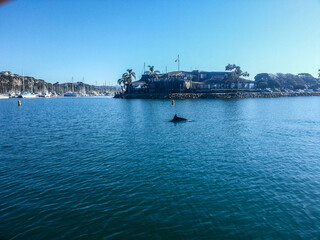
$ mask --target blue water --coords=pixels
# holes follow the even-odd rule
[[[217,100],[177,100],[174,108],[169,100],[132,100],[101,98],[75,98],[21,99],[23,105],[18,108],[16,99],[0,100],[0,239],[201,239],[300,239],[320,239],[320,97],[293,97],[287,98]],[[176,124],[169,122],[175,113],[193,121]]]

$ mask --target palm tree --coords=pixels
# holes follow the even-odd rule
[[[156,70],[154,70],[154,66],[148,65],[149,71],[146,73],[149,75],[148,78],[147,86],[149,89],[149,84],[150,84],[152,80],[152,83],[155,78],[158,79],[158,74],[160,74],[160,71]]]
[[[160,71],[156,70],[153,69],[155,69],[154,66],[148,65],[149,71],[149,76],[148,80],[150,81],[150,79],[157,78],[158,78],[158,74],[160,74]]]
[[[136,79],[136,76],[135,71],[134,73],[132,69],[127,69],[127,72],[122,75],[122,78],[118,79],[118,84],[121,85],[123,84],[124,86],[125,92],[128,93],[129,89],[132,84],[132,80],[133,78]]]

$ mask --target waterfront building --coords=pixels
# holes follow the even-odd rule
[[[130,93],[150,93],[173,92],[203,92],[226,91],[236,90],[241,91],[247,91],[255,88],[255,82],[251,80],[243,78],[240,78],[235,81],[230,81],[228,77],[231,72],[211,72],[195,70],[190,72],[184,71],[176,71],[163,74],[153,74],[151,75],[147,72],[143,74],[140,80],[133,82],[131,87],[129,90]]]

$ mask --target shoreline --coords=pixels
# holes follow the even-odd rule
[[[268,98],[287,97],[310,96],[320,96],[320,92],[232,92],[230,93],[150,93],[118,94],[114,96],[114,98],[131,99],[228,99],[249,98]]]

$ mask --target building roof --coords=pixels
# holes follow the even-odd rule
[[[144,81],[138,80],[140,81],[136,81],[132,82],[132,85],[144,85],[147,83]]]

